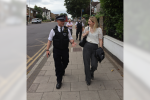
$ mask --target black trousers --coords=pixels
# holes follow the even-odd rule
[[[95,56],[95,51],[98,47],[98,45],[96,44],[91,43],[87,42],[86,43],[84,46],[83,51],[84,68],[86,77],[86,81],[91,82],[91,70],[93,73],[96,69],[97,71],[98,62],[97,58]],[[91,64],[91,69],[90,67]]]
[[[53,51],[53,55],[55,66],[55,70],[57,78],[57,82],[60,83],[62,82],[62,78],[66,68],[67,68],[67,66],[69,62],[69,49],[61,50],[54,48]]]
[[[72,29],[69,29],[71,33],[72,36]]]
[[[79,35],[79,40],[81,40],[82,30],[82,29],[79,30],[78,28],[76,31],[76,39],[78,39],[78,33]]]

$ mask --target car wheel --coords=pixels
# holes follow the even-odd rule
[[[32,23],[33,25],[33,22]]]

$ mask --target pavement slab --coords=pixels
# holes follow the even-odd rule
[[[80,92],[81,100],[100,100],[99,95],[97,91],[82,91]]]
[[[116,90],[117,93],[121,100],[123,100],[123,91],[121,90]]]
[[[27,100],[41,100],[43,93],[27,93]]]
[[[103,83],[104,82],[98,81],[92,81],[90,86],[88,86],[88,88],[90,91],[93,90],[105,90],[106,89]]]
[[[28,93],[35,93],[40,83],[33,83],[28,90]]]
[[[71,85],[71,91],[83,91],[88,90],[88,85],[87,87],[86,82],[72,82]]]
[[[65,83],[66,82],[78,82],[79,78],[78,79],[78,75],[67,75],[69,76],[64,76],[63,78]]]
[[[47,70],[45,74],[45,76],[55,75],[55,70]]]
[[[80,100],[79,92],[62,92],[61,100]]]
[[[63,86],[59,89],[54,88],[54,91],[70,91],[71,89],[71,85],[70,84],[72,83],[68,82],[63,82],[62,85]],[[56,82],[55,85],[56,87]]]
[[[104,68],[114,68],[113,64],[108,62],[104,63],[103,63],[100,65]]]
[[[107,75],[110,81],[111,80],[122,80],[123,78],[120,73],[107,73]]]
[[[37,92],[49,92],[53,91],[55,86],[54,87],[54,83],[40,83],[36,91]]]
[[[44,76],[46,72],[46,70],[42,71],[40,71],[38,75],[39,76]]]
[[[73,69],[75,70],[72,70],[72,75],[85,74],[84,70],[77,69]]]
[[[120,100],[120,99],[115,90],[99,90],[101,91],[97,91],[99,92],[100,100]]]
[[[35,80],[34,79],[33,83],[48,83],[48,82],[50,78],[50,76],[37,76]]]
[[[104,85],[107,90],[112,89],[124,89],[122,87],[117,80],[113,80],[115,81],[103,81],[103,83]]]
[[[108,80],[110,79],[108,77],[107,74],[103,73],[97,73],[99,74],[94,74],[94,80],[101,80],[99,81]]]
[[[50,65],[52,66],[42,66],[44,67],[40,70],[47,70],[45,71],[49,70],[53,70],[54,68],[54,66]]]
[[[61,92],[47,92],[49,93],[44,93],[41,100],[61,100]]]
[[[68,65],[66,69],[78,69],[78,65]]]

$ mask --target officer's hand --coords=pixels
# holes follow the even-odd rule
[[[75,47],[77,45],[76,42],[73,42],[72,45],[72,47]]]
[[[48,51],[46,51],[47,59],[48,57],[49,55],[50,57],[50,52]]]

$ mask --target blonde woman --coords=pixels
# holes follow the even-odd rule
[[[84,33],[82,34],[83,38],[85,36],[87,36],[87,40],[86,38],[87,41],[85,45],[84,44],[83,53],[84,66],[85,72],[85,77],[86,75],[85,80],[87,85],[90,85],[91,83],[91,79],[94,80],[94,71],[97,70],[98,62],[98,61],[95,56],[95,51],[98,47],[98,43],[101,48],[102,46],[102,41],[103,37],[102,30],[100,27],[98,29],[98,23],[96,18],[92,16],[92,17],[89,18],[88,22],[89,26],[85,27]],[[91,64],[91,69],[90,67]]]

